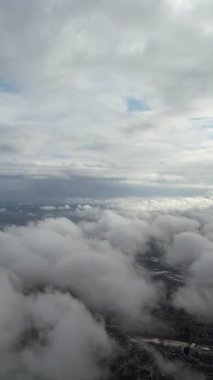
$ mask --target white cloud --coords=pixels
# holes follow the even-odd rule
[[[184,285],[178,288],[173,296],[173,300],[175,307],[182,308],[188,312],[206,321],[211,322],[213,314],[213,284],[212,280],[213,250],[213,244],[211,238],[211,233],[209,238],[209,214],[203,210],[201,213],[202,217],[199,222],[200,213],[197,216],[199,221],[192,220],[190,225],[190,218],[184,225],[184,218],[180,217],[176,217],[178,221],[176,231],[174,229],[171,237],[171,225],[164,225],[164,235],[159,235],[163,242],[166,253],[165,257],[169,265],[179,268],[184,278]],[[195,217],[196,214],[191,213]]]
[[[0,374],[2,378],[18,379],[51,378],[56,380],[63,379],[69,379],[71,375],[77,380],[99,378],[101,372],[100,361],[107,357],[111,354],[112,348],[111,342],[107,336],[103,326],[96,322],[88,311],[80,302],[73,298],[68,294],[63,294],[49,291],[32,295],[24,295],[14,285],[6,271],[1,269],[0,278],[1,287],[0,296],[1,313],[0,320],[0,339],[1,343]]]
[[[40,209],[46,211],[50,211],[58,209],[54,206],[50,206],[46,205],[48,206],[41,206]]]
[[[104,215],[96,227],[86,223],[81,228],[65,218],[53,219],[48,219],[37,224],[31,224],[26,227],[11,227],[0,233],[0,240],[2,248],[0,256],[0,265],[4,268],[11,270],[22,280],[27,289],[31,289],[50,286],[62,290],[66,289],[77,296],[89,307],[98,312],[108,313],[125,324],[142,321],[149,324],[150,315],[149,311],[156,305],[158,296],[157,286],[151,283],[146,272],[134,265],[134,254],[138,251],[142,251],[147,238],[146,233],[147,226],[145,222],[127,220],[115,214]],[[107,218],[113,222],[113,217],[115,221],[112,229],[108,223]],[[145,226],[144,236],[141,234]]]
[[[115,213],[110,210],[104,210],[100,215],[97,222],[93,222],[89,223],[84,221],[80,224],[83,230],[88,236],[93,236],[99,239],[109,241],[112,246],[119,249],[123,252],[127,254],[136,254],[141,253],[145,251],[146,245],[150,237],[149,224],[145,221],[136,218],[132,219],[126,218]],[[88,214],[88,208],[86,208],[85,213],[86,217]],[[81,217],[84,216],[81,208]],[[77,216],[79,212],[77,209]],[[91,218],[91,211],[90,216]]]
[[[196,231],[199,227],[199,223],[195,220],[190,219],[179,215],[180,216],[166,215],[162,215],[164,216],[159,216],[155,218],[153,222],[151,228],[152,236],[164,242],[171,242],[176,236],[182,232],[187,231]]]
[[[99,361],[109,356],[112,347],[103,327],[96,322],[85,307],[79,302],[72,298],[67,294],[53,293],[30,297],[28,304],[30,316],[33,324],[37,330],[43,332],[45,340],[45,330],[46,332],[47,345],[41,348],[41,352],[26,352],[25,357],[29,362],[33,362],[35,375],[46,377],[50,377],[53,379],[69,379],[71,375],[74,379],[98,379],[101,373],[100,365]]]
[[[0,0],[1,21],[0,26],[1,41],[0,68],[0,106],[1,162],[1,174],[18,175],[55,176],[86,175],[97,177],[112,177],[144,184],[168,184],[213,187],[210,173],[212,145],[211,128],[204,128],[203,118],[212,118],[212,66],[209,58],[212,42],[211,18],[212,6],[210,1],[180,1],[175,3],[167,0],[157,1],[101,1],[61,1],[59,5],[53,0],[37,1],[30,5],[26,0],[21,0],[18,7],[15,0],[6,1]],[[128,98],[141,99],[150,107],[150,112],[128,113]],[[196,118],[200,118],[196,126],[192,120]]]
[[[104,374],[100,364],[113,353],[113,345],[106,333],[103,322],[97,322],[98,315],[109,317],[111,321],[116,321],[120,327],[131,328],[148,331],[156,326],[153,311],[164,297],[164,289],[161,284],[151,280],[146,270],[137,263],[137,254],[147,253],[148,244],[154,239],[164,248],[164,258],[168,264],[181,270],[185,283],[174,292],[172,300],[173,306],[184,309],[193,315],[211,322],[213,314],[212,251],[213,243],[211,239],[212,229],[212,208],[205,208],[208,203],[185,198],[186,211],[180,205],[180,199],[167,201],[141,201],[141,209],[136,207],[136,199],[129,203],[114,203],[120,212],[96,206],[82,205],[77,207],[74,217],[78,218],[78,223],[74,223],[66,218],[48,219],[23,226],[9,226],[0,232],[0,346],[1,350],[0,365],[0,374],[2,378],[18,379],[51,378],[55,380],[66,380],[71,376],[77,380],[89,379],[94,380]],[[162,367],[167,364],[172,372],[177,367],[165,362],[161,362]],[[166,212],[169,205],[170,213]]]

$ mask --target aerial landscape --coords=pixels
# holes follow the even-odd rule
[[[213,107],[213,2],[208,0],[0,0],[0,295],[0,380],[213,380]]]

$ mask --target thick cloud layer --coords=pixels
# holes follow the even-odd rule
[[[184,308],[187,312],[211,322],[213,314],[213,291],[212,274],[213,258],[212,225],[209,211],[201,218],[198,211],[187,215],[154,213],[146,214],[144,218],[132,215],[128,217],[127,212],[122,215],[112,210],[88,206],[79,206],[74,213],[75,223],[66,218],[50,218],[23,226],[10,226],[0,232],[0,346],[2,354],[0,360],[0,378],[5,379],[42,379],[66,380],[71,376],[77,380],[95,379],[104,374],[106,360],[110,357],[113,347],[105,331],[104,324],[97,321],[101,315],[114,321],[121,326],[138,328],[142,331],[154,326],[153,310],[158,306],[164,294],[162,285],[151,279],[147,271],[137,263],[137,258],[149,252],[152,241],[158,242],[162,249],[159,258],[172,267],[179,268],[184,278],[184,285],[178,288],[170,301],[178,308]],[[50,212],[49,207],[42,211]]]
[[[0,305],[1,309],[0,320],[0,347],[1,351],[0,366],[0,375],[1,379],[45,379],[49,378],[57,380],[62,379],[70,379],[70,376],[78,380],[87,379],[95,379],[99,377],[100,373],[100,361],[109,356],[111,349],[111,344],[102,326],[97,323],[83,305],[68,294],[63,294],[49,291],[32,295],[22,295],[20,285],[16,277],[14,280],[14,274],[1,269],[0,276]]]
[[[148,309],[157,302],[157,291],[142,272],[135,268],[131,259],[123,254],[118,248],[113,248],[109,242],[85,236],[78,226],[67,219],[60,219],[48,219],[35,224],[30,224],[26,227],[11,227],[0,233],[0,243],[1,247],[0,256],[0,346],[1,350],[0,369],[0,378],[5,379],[46,379],[65,380],[71,377],[77,380],[95,379],[100,376],[99,362],[108,357],[111,351],[111,345],[103,327],[94,320],[85,306],[71,296],[71,293],[95,312],[107,313],[126,323],[141,321],[145,323],[150,323],[149,313]],[[54,291],[49,288],[59,289]]]
[[[66,218],[48,219],[21,227],[11,226],[0,232],[0,306],[1,310],[0,321],[0,342],[1,346],[0,375],[2,379],[46,379],[65,380],[71,377],[76,380],[95,379],[100,375],[100,362],[103,371],[103,364],[110,355],[112,347],[103,325],[98,324],[87,309],[98,317],[99,313],[112,318],[122,325],[146,327],[152,324],[151,309],[157,305],[160,291],[150,280],[147,273],[136,265],[133,257],[139,249],[145,247],[147,223],[137,220],[131,221],[110,211],[102,212],[99,209],[97,221],[75,224]],[[110,220],[114,229],[113,234],[110,225]],[[144,229],[144,236],[139,236]]]
[[[151,226],[151,232],[152,236],[159,240],[160,240],[165,243],[169,243],[169,242],[173,241],[174,237],[180,233],[186,231],[193,231],[198,229],[199,225],[198,221],[181,216],[167,215],[163,215],[155,218]]]
[[[97,214],[97,210],[87,206],[76,210],[76,215],[82,218],[87,219],[92,217],[97,220],[89,223],[83,221],[81,224],[82,229],[87,236],[93,236],[98,239],[103,240],[107,240],[112,246],[112,247],[120,249],[123,252],[130,255],[144,252],[146,248],[146,245],[150,237],[149,225],[146,221],[138,219],[139,218],[129,219],[117,214],[110,210],[105,210],[101,213]]]
[[[67,289],[82,300],[97,312],[108,312],[127,321],[136,321],[142,319],[147,319],[147,312],[143,312],[156,304],[157,296],[156,287],[151,284],[145,272],[141,269],[135,266],[134,261],[131,257],[140,242],[134,239],[141,234],[139,230],[134,236],[126,248],[122,241],[128,228],[120,224],[121,236],[117,225],[114,235],[110,233],[108,241],[104,235],[105,230],[103,225],[101,240],[98,234],[94,237],[91,233],[85,236],[81,228],[67,219],[48,219],[37,224],[32,224],[25,227],[12,227],[0,233],[1,250],[0,265],[15,272],[22,280],[26,288],[35,288],[51,286],[60,289]],[[125,253],[129,252],[129,256],[123,253],[119,248],[124,248]],[[115,219],[120,217],[112,213]]]
[[[88,206],[83,206],[77,209],[76,214],[82,220],[81,225],[84,232],[88,235],[103,240],[108,240],[113,247],[121,249],[127,255],[135,255],[145,253],[150,242],[153,239],[159,243],[165,254],[164,258],[171,267],[179,268],[184,277],[185,285],[177,290],[174,296],[174,305],[179,308],[183,308],[188,312],[193,314],[206,320],[211,321],[213,316],[213,290],[212,277],[213,261],[212,224],[211,220],[212,216],[212,209],[194,210],[188,210],[187,215],[182,215],[177,211],[172,214],[162,214],[163,210],[155,210],[147,215],[147,207],[144,211],[145,218],[143,218],[143,211],[138,212],[138,209],[132,209],[129,213],[132,217],[128,217],[128,210],[123,211],[123,216],[118,215],[109,210],[102,210]]]
[[[177,236],[174,240],[172,248],[168,255],[168,259],[173,263],[180,265],[184,274],[185,274],[186,282],[185,286],[179,289],[175,295],[174,300],[175,306],[182,307],[190,313],[203,317],[211,322],[213,317],[213,283],[212,279],[213,259],[213,244],[208,239],[197,234],[189,233],[184,233]]]

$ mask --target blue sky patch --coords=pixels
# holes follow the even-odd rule
[[[145,100],[137,98],[132,97],[128,97],[127,100],[127,112],[130,113],[136,113],[149,111],[151,110],[149,106]]]
[[[14,83],[6,80],[2,78],[0,78],[0,93],[15,93],[19,92],[19,90],[18,86]]]

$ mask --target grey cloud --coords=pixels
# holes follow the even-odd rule
[[[0,144],[0,153],[6,154],[10,154],[17,153],[18,150],[16,146],[15,146],[11,143],[12,144],[2,143],[4,144]]]
[[[186,232],[182,232],[178,233],[174,236],[170,247],[168,245],[167,248],[166,260],[170,265],[178,266],[181,270],[185,280],[184,286],[180,287],[174,295],[173,301],[175,306],[179,308],[183,308],[188,312],[199,317],[211,322],[213,314],[213,305],[212,301],[213,297],[212,286],[212,268],[213,258],[212,253],[213,249],[213,245],[211,240],[201,234],[200,227],[198,230],[195,223],[195,230],[190,231],[189,227],[185,226]],[[208,216],[206,223],[208,226]],[[205,227],[203,229],[205,232]]]
[[[160,185],[165,182],[165,176],[174,175],[181,177],[181,186],[201,187],[212,186],[209,165],[212,161],[202,150],[203,162],[196,176],[189,156],[186,148],[191,144],[198,148],[201,140],[211,145],[210,131],[193,130],[191,120],[195,117],[211,117],[212,79],[212,65],[209,56],[212,46],[212,34],[210,18],[212,7],[209,1],[197,1],[189,6],[186,1],[176,5],[170,0],[154,1],[122,1],[63,1],[59,4],[52,0],[29,3],[25,0],[21,0],[18,6],[14,0],[7,1],[1,0],[0,4],[1,22],[0,28],[1,38],[0,76],[9,87],[15,86],[19,89],[16,94],[0,92],[0,124],[15,125],[15,130],[1,131],[2,156],[7,156],[12,152],[17,161],[10,163],[3,157],[1,174],[24,174],[30,176],[45,166],[43,176],[56,175],[67,176],[62,167],[67,166],[67,172],[72,175],[72,165],[75,165],[75,174],[89,176],[98,170],[99,163],[103,164],[106,176],[135,180],[148,186],[152,182],[145,176],[152,173],[158,173]],[[150,116],[132,116],[127,113],[125,101],[126,97],[141,98],[151,106]],[[200,152],[196,150],[196,165],[200,159]],[[59,154],[70,158],[64,163]],[[140,139],[136,138],[139,127]],[[56,160],[55,151],[59,156]],[[146,179],[140,179],[144,174]]]
[[[212,262],[213,258],[212,253],[213,248],[212,237],[212,208],[210,207],[195,210],[196,204],[186,211],[176,211],[172,213],[162,215],[163,208],[159,209],[155,208],[150,211],[150,205],[148,201],[139,214],[138,209],[140,205],[139,200],[136,208],[128,209],[128,202],[124,200],[124,207],[119,210],[124,216],[117,215],[109,210],[101,210],[97,208],[92,208],[88,206],[82,206],[77,209],[76,213],[79,218],[84,220],[81,223],[84,233],[94,236],[96,238],[103,240],[107,239],[114,248],[119,248],[126,254],[143,254],[147,249],[149,242],[153,239],[160,243],[165,253],[164,258],[171,267],[179,268],[184,278],[185,284],[174,293],[173,300],[175,307],[183,308],[190,313],[211,322],[213,309],[212,304],[213,295],[212,290]],[[180,214],[187,214],[187,217]]]
[[[135,256],[147,252],[147,245],[154,239],[164,244],[165,258],[170,266],[179,266],[186,283],[174,293],[172,301],[177,308],[183,308],[190,313],[211,322],[213,313],[212,294],[212,241],[208,239],[209,234],[212,209],[194,209],[196,202],[187,200],[192,208],[187,210],[188,217],[184,216],[186,211],[175,211],[165,214],[165,207],[156,202],[150,212],[151,202],[146,202],[138,216],[139,205],[128,210],[127,204],[117,212],[87,205],[78,206],[74,214],[79,223],[74,223],[65,218],[47,219],[21,227],[11,226],[0,231],[1,250],[0,255],[0,306],[2,311],[0,315],[0,346],[2,354],[0,360],[0,374],[3,379],[31,379],[51,377],[56,380],[69,378],[94,380],[105,373],[99,365],[113,354],[113,344],[107,336],[103,324],[96,321],[95,316],[99,313],[110,317],[124,327],[139,326],[140,330],[154,328],[155,322],[152,313],[164,295],[164,291],[160,283],[152,282],[147,272],[136,264]],[[157,364],[169,374],[183,373],[187,380],[191,374],[177,363],[172,363],[156,357]],[[176,200],[175,206],[179,205],[180,200]]]
[[[74,299],[69,295],[48,291],[42,294],[24,296],[21,292],[20,285],[12,278],[11,280],[11,274],[1,269],[0,277],[1,287],[0,301],[1,305],[0,331],[1,343],[0,375],[2,379],[37,379],[35,378],[45,379],[50,377],[57,380],[62,379],[68,379],[71,375],[76,379],[95,379],[100,377],[100,360],[109,356],[112,350],[112,346],[107,336],[103,327],[94,320],[86,308],[78,301]],[[37,331],[37,338],[34,342],[35,336],[33,332]]]
[[[187,257],[187,253],[181,264],[183,265],[184,270],[186,270],[184,266],[183,262],[191,261],[188,267],[185,275],[186,281],[185,285],[178,290],[174,297],[174,303],[177,307],[181,307],[189,312],[202,318],[211,323],[213,314],[213,295],[212,288],[213,290],[212,277],[212,272],[213,258],[212,251],[213,245],[200,239],[200,244],[196,245],[196,238],[193,242],[195,249],[193,253],[194,258]]]
[[[81,225],[83,230],[86,235],[90,236],[94,236],[101,240],[105,240],[109,241],[112,246],[119,249],[128,255],[130,253],[135,255],[141,253],[145,251],[147,247],[146,246],[148,242],[150,237],[149,224],[145,221],[137,219],[130,219],[116,214],[110,210],[106,210],[101,213],[97,221],[88,223],[89,222],[82,221]],[[87,206],[82,209],[77,209],[77,213],[83,220],[89,216],[91,219],[91,211]],[[95,215],[95,209],[94,211],[94,217]]]
[[[97,379],[101,376],[101,371],[99,367],[99,361],[108,356],[112,348],[109,340],[102,326],[97,323],[82,304],[71,298],[68,294],[52,293],[29,298],[28,304],[33,325],[40,331],[46,331],[47,337],[47,342],[46,346],[42,347],[40,352],[25,352],[25,359],[32,363],[34,367],[32,372],[43,378],[50,377],[53,379],[69,379],[71,375],[74,379]]]
[[[184,232],[176,235],[174,238],[171,249],[168,253],[167,257],[169,262],[176,264],[190,265],[193,262],[202,254],[203,250],[211,250],[213,246],[206,238],[202,236],[198,233],[188,232]]]
[[[195,220],[181,216],[177,215],[178,216],[170,215],[162,215],[164,216],[159,216],[153,221],[152,226],[152,236],[153,236],[158,239],[168,243],[173,241],[173,238],[175,242],[176,235],[180,234],[181,232],[188,231],[195,231],[199,228],[199,224],[200,223]]]
[[[171,197],[180,196],[193,197],[206,195],[210,191],[204,187],[182,186],[163,185],[161,184],[155,185],[139,184],[129,183],[119,178],[106,178],[93,176],[89,177],[72,175],[64,174],[69,177],[64,179],[62,173],[60,178],[54,176],[49,177],[48,167],[46,170],[42,165],[33,170],[32,164],[28,163],[27,168],[30,166],[34,173],[32,177],[26,177],[22,175],[10,175],[0,176],[0,196],[2,202],[21,202],[25,201],[46,203],[52,201],[62,202],[73,197],[82,197],[97,199],[127,197],[139,197],[143,198],[160,197]],[[15,172],[14,168],[17,168],[15,159],[6,164],[6,168]],[[2,162],[2,171],[7,172],[4,167]],[[47,173],[49,178],[46,177]]]
[[[144,222],[122,221],[114,214],[114,219],[118,218],[114,227],[118,232],[118,236],[112,232],[103,238],[96,236],[92,239],[93,231],[87,231],[86,227],[81,228],[66,219],[51,219],[24,227],[12,227],[1,233],[0,238],[3,247],[0,259],[1,266],[11,270],[22,279],[27,288],[45,287],[52,286],[58,289],[68,289],[83,300],[85,304],[98,312],[104,312],[109,313],[124,323],[138,322],[142,321],[149,324],[150,315],[149,311],[156,305],[158,297],[157,287],[151,283],[146,273],[134,266],[134,261],[131,257],[137,249],[143,248],[145,238],[141,238],[139,227],[145,228]],[[128,246],[130,256],[124,255],[121,250],[128,254],[122,241],[129,225],[131,229],[129,235],[132,240]],[[134,232],[135,227],[138,222],[138,233]],[[105,228],[100,224],[99,230]],[[87,234],[84,236],[84,229]],[[113,219],[113,213],[110,218]]]

